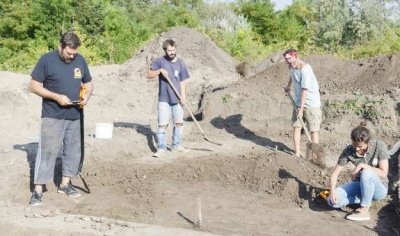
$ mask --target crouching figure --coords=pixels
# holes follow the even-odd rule
[[[372,140],[370,131],[366,126],[366,122],[362,122],[357,127],[352,130],[351,135],[352,144],[348,146],[343,150],[333,171],[330,178],[330,194],[328,199],[328,203],[331,207],[345,209],[350,205],[358,205],[360,206],[351,213],[345,217],[349,220],[359,221],[370,220],[370,216],[369,209],[373,200],[375,201],[382,200],[387,195],[388,189],[388,160],[390,156],[388,152],[387,146],[384,142],[377,140]],[[355,167],[350,174],[352,181],[343,184],[336,188],[339,175],[343,169],[349,162],[354,164]]]

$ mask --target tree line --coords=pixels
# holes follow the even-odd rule
[[[57,48],[59,36],[64,32],[72,31],[78,34],[83,43],[80,51],[91,65],[122,63],[131,58],[143,44],[174,26],[185,26],[196,29],[209,37],[220,47],[240,61],[258,61],[277,51],[290,47],[302,50],[303,54],[327,53],[344,58],[360,58],[396,52],[400,49],[399,0],[294,0],[293,4],[280,11],[275,11],[273,3],[269,0],[239,0],[229,3],[198,0],[29,0],[1,0],[0,8],[0,70],[20,72],[29,72],[41,54]]]

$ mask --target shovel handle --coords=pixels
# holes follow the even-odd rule
[[[307,138],[310,143],[312,143],[312,140],[307,127],[306,126],[302,118],[301,117],[297,117],[301,124],[306,134]],[[296,112],[297,113],[298,113],[298,109],[297,106],[294,101],[290,93],[291,92],[286,92],[287,95],[291,101],[292,104]]]
[[[200,125],[199,125],[197,120],[194,116],[192,112],[186,104],[185,102],[183,105],[190,115],[193,120],[196,124],[202,134],[204,135],[204,132]],[[177,90],[168,76],[165,77],[168,82],[180,101],[182,101],[182,99],[179,92]]]
[[[201,127],[197,120],[188,106],[187,106],[185,102],[183,105],[184,107],[188,112],[198,128],[202,134],[205,140],[209,141],[209,142],[214,144],[222,146],[221,145],[223,144],[214,141],[208,138]],[[179,92],[177,90],[168,76],[165,77],[167,81],[177,96],[180,101],[182,101],[182,99]]]

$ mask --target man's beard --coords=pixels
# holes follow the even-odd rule
[[[169,54],[165,55],[167,56],[168,60],[172,61],[174,58],[175,60],[176,54],[167,55]]]
[[[74,59],[73,57],[73,59],[65,57],[63,51],[61,52],[59,52],[59,56],[62,61],[68,64],[72,62]]]

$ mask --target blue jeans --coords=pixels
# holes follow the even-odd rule
[[[386,196],[388,191],[387,187],[383,184],[381,180],[373,171],[368,169],[364,169],[361,173],[360,177],[360,181],[354,181],[341,185],[336,190],[337,195],[339,203],[334,205],[329,196],[328,201],[328,205],[334,208],[340,208],[346,206],[350,204],[359,204],[364,207],[370,207],[372,200],[381,200]]]
[[[172,113],[173,124],[174,124],[173,128],[172,139],[172,148],[177,148],[181,144],[182,140],[183,128],[183,116],[184,112],[182,107],[179,103],[175,103],[159,102],[158,105],[158,129],[157,134],[158,144],[158,148],[166,150],[167,144],[166,146],[167,138],[167,128],[169,124],[169,120]],[[166,126],[165,128],[161,128],[160,126]],[[182,125],[178,126],[175,124],[182,124]]]

